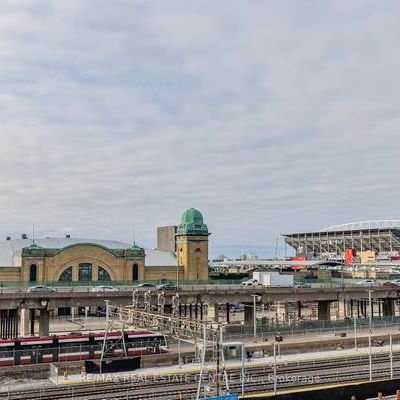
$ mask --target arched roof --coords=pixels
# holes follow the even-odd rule
[[[384,229],[395,228],[400,229],[400,220],[372,220],[370,221],[366,221],[356,222],[339,225],[328,227],[321,230],[325,232],[334,231],[348,231],[352,230],[375,229]]]
[[[35,245],[42,248],[63,249],[71,245],[92,243],[91,244],[110,249],[127,249],[132,247],[132,244],[118,241],[97,239],[77,238],[67,238],[35,238]],[[30,239],[11,239],[13,240],[0,241],[0,267],[19,266],[21,263],[20,256],[23,248],[32,245]],[[145,261],[145,266],[165,266],[176,265],[176,256],[172,253],[155,249],[144,248],[146,256]]]

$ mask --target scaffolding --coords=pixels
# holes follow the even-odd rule
[[[201,366],[199,376],[197,392],[197,399],[217,395],[229,394],[229,386],[223,347],[222,325],[208,321],[179,316],[180,303],[179,292],[172,297],[172,309],[170,314],[165,312],[165,293],[159,292],[153,308],[151,300],[154,292],[148,291],[144,292],[143,302],[139,302],[140,291],[134,289],[131,306],[111,306],[107,300],[107,323],[105,339],[103,344],[102,359],[106,354],[106,336],[114,329],[123,332],[123,328],[149,330],[154,331],[177,340],[178,346],[178,360],[180,364],[180,341],[185,341],[193,344],[200,353]],[[210,369],[206,367],[206,351],[212,349],[212,357],[210,361],[216,365],[211,370],[212,374],[206,372]]]

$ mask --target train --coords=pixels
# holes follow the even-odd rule
[[[0,340],[0,366],[10,366],[43,363],[49,363],[63,361],[70,361],[96,359],[101,358],[105,332],[90,332],[64,335],[40,337],[26,337],[14,339],[8,339]],[[126,354],[133,357],[142,355],[163,353],[167,352],[167,342],[165,336],[159,333],[148,331],[129,331],[123,333],[126,350]],[[107,352],[107,357],[121,357],[125,355],[121,333],[116,332],[112,332],[107,334],[107,343],[111,343],[115,345],[106,347],[113,348]]]

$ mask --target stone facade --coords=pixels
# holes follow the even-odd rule
[[[92,243],[82,243],[73,245],[60,249],[50,249],[42,248],[33,245],[23,249],[22,256],[21,280],[26,281],[31,281],[31,268],[35,265],[36,273],[36,281],[58,281],[65,270],[71,268],[72,272],[72,281],[76,281],[80,280],[79,273],[79,265],[91,265],[91,270],[92,280],[97,281],[100,267],[104,269],[109,274],[110,280],[125,281],[132,280],[133,266],[137,264],[138,274],[138,280],[145,280],[145,253],[143,249],[111,249]]]
[[[208,280],[208,236],[197,236],[177,235],[177,259],[178,265],[184,269],[184,275],[186,280]]]

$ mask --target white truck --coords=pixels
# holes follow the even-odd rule
[[[285,275],[278,272],[253,272],[253,280],[257,280],[260,285],[265,286],[271,286],[290,287],[294,287],[294,282],[293,275]]]

